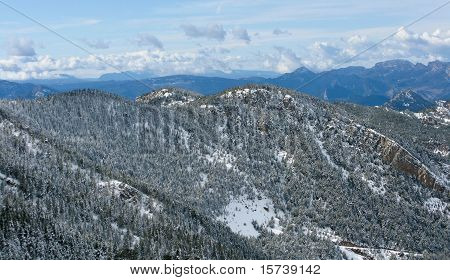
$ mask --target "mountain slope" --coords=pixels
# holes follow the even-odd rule
[[[418,112],[434,106],[433,103],[423,98],[423,97],[411,90],[402,90],[395,94],[389,101],[383,105],[387,107],[395,110],[402,111],[408,110],[414,112]]]
[[[352,252],[363,258],[449,258],[448,158],[433,153],[433,147],[422,145],[430,135],[438,144],[448,146],[449,131],[423,125],[415,118],[381,108],[367,108],[345,104],[329,104],[312,97],[281,88],[249,86],[227,90],[217,95],[201,97],[173,106],[165,106],[171,95],[161,91],[156,103],[148,102],[144,96],[134,103],[112,95],[89,91],[73,92],[34,101],[0,102],[3,129],[0,166],[5,177],[17,179],[24,187],[7,194],[8,207],[2,207],[2,226],[24,213],[33,217],[35,207],[45,208],[54,213],[52,222],[64,229],[58,220],[70,219],[70,229],[86,237],[86,241],[98,242],[88,236],[104,236],[98,256],[90,254],[87,258],[119,258],[117,248],[139,258],[179,257],[184,258],[318,258],[325,259],[350,257]],[[104,203],[102,188],[109,189],[114,201],[113,216]],[[17,234],[10,230],[3,240],[12,248]],[[134,198],[141,193],[147,196],[144,200],[154,201],[142,210],[142,198]],[[102,227],[82,228],[81,223],[96,224],[97,215]],[[11,250],[1,250],[3,258],[21,258],[10,254]],[[11,206],[16,199],[23,201],[21,211]],[[49,252],[44,245],[43,251],[33,251],[33,258]],[[184,234],[190,236],[186,245],[168,240],[184,240]],[[30,241],[26,238],[18,242],[22,249]],[[207,242],[217,245],[216,249],[207,250]],[[149,212],[156,220],[144,221]],[[152,254],[146,249],[161,245]],[[79,258],[90,248],[72,257]],[[55,240],[52,246],[59,246],[61,241]],[[70,174],[62,181],[60,174]],[[79,176],[86,171],[90,176]],[[157,231],[156,236],[146,231]]]

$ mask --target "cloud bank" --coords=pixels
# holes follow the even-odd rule
[[[355,35],[335,40],[319,41],[314,42],[307,46],[299,46],[298,50],[277,46],[265,51],[243,55],[232,48],[226,48],[220,45],[215,46],[201,47],[195,50],[183,51],[174,51],[164,50],[162,43],[151,35],[142,35],[136,42],[144,47],[152,46],[153,48],[139,51],[101,55],[99,57],[123,71],[130,70],[150,70],[159,75],[184,74],[200,74],[212,70],[228,71],[232,69],[248,69],[271,70],[281,73],[290,72],[301,66],[305,66],[316,71],[326,70],[350,59],[376,42],[365,36]],[[0,79],[52,78],[62,73],[84,77],[88,75],[95,76],[106,72],[117,71],[105,65],[94,56],[75,56],[56,58],[46,55],[38,55],[33,48],[34,44],[32,40],[21,38],[7,42],[8,57],[0,60]],[[397,35],[342,66],[354,65],[371,66],[377,62],[392,59],[408,59],[414,62],[420,62],[424,63],[435,60],[450,61],[450,30],[436,30],[432,32],[415,33],[401,28]],[[201,37],[206,35],[219,41],[226,36],[221,31],[221,26],[194,32],[194,34]],[[234,35],[238,39],[247,41],[246,30],[242,29]]]

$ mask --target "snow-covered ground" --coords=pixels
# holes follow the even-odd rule
[[[431,197],[424,202],[424,207],[430,212],[439,212],[443,213],[447,207],[447,203],[444,202],[439,199],[440,198]]]
[[[280,223],[280,219],[284,217],[282,211],[275,212],[273,201],[270,199],[261,195],[257,195],[251,200],[246,194],[232,199],[231,199],[224,212],[224,213],[216,219],[223,222],[234,232],[249,237],[258,237],[260,233],[254,228],[253,221],[259,226],[265,228],[275,234],[280,234],[283,232]]]
[[[437,122],[438,125],[443,125],[445,126],[450,125],[450,107],[448,101],[437,101],[436,103],[437,105],[434,110],[416,113],[413,114],[415,117],[423,121],[425,121],[429,120]]]

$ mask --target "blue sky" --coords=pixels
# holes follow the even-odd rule
[[[83,1],[66,1],[42,0],[37,2],[18,0],[2,0],[77,43],[121,70],[151,71],[159,75],[184,74],[190,73],[199,74],[214,70],[229,71],[233,69],[266,70],[282,73],[292,71],[301,66],[305,66],[316,71],[329,69],[447,1],[369,1],[270,1],[264,0],[242,1]],[[87,54],[0,4],[0,79],[52,78],[64,73],[81,77],[94,77],[107,72],[118,72],[114,68],[104,65],[94,56]],[[448,61],[450,56],[450,4],[436,13],[400,33],[380,46],[349,64],[368,66],[383,60],[401,58],[423,63],[438,59]]]

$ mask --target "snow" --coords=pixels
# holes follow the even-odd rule
[[[450,151],[442,148],[438,148],[434,149],[433,153],[439,155],[441,155],[443,157],[447,157],[450,153]]]
[[[164,98],[165,97],[169,97],[173,95],[173,93],[171,92],[169,92],[166,90],[167,91],[163,93]]]
[[[363,175],[361,177],[363,181],[367,183],[368,187],[376,194],[380,195],[384,195],[386,192],[386,190],[384,186],[385,184],[385,180],[382,179],[379,185],[377,184],[373,181],[365,177],[367,176]]]
[[[189,142],[190,134],[185,130],[181,127],[179,129],[181,141],[187,150],[189,150]]]
[[[392,258],[390,257],[403,258],[408,255],[421,256],[421,254],[394,250],[382,248],[363,247],[355,245],[343,245],[343,239],[339,236],[330,228],[321,228],[314,226],[309,227],[311,228],[303,227],[302,228],[304,235],[315,235],[321,239],[330,241],[334,243],[337,247],[344,255],[347,259],[354,260],[361,260],[369,258],[378,259],[384,260]],[[358,251],[362,253],[360,255]]]
[[[331,241],[335,243],[342,241],[342,238],[335,234],[335,232],[330,228],[329,227],[323,228],[313,226],[310,228],[306,227],[302,227],[303,233],[305,235],[314,235],[321,239]]]
[[[330,156],[324,146],[324,142],[314,135],[316,134],[314,127],[309,123],[307,123],[306,126],[309,131],[313,134],[313,138],[316,143],[318,146],[321,153],[325,158],[327,161],[333,168],[341,171],[342,177],[345,180],[347,180],[349,176],[349,172],[342,167],[340,167],[332,161],[331,157]],[[319,133],[319,136],[322,137],[322,133]]]
[[[207,162],[212,163],[217,163],[224,164],[227,170],[229,170],[233,168],[233,164],[236,160],[236,157],[228,153],[225,150],[220,149],[213,151],[213,153],[198,157],[205,159]]]
[[[280,219],[283,215],[281,211],[278,217],[275,212],[273,202],[272,200],[264,196],[256,195],[254,199],[250,199],[247,195],[242,195],[236,198],[232,198],[229,203],[225,208],[224,214],[223,214],[216,219],[223,222],[234,232],[247,237],[258,237],[260,234],[255,228],[252,223],[254,220],[258,226],[266,227],[265,228],[275,234],[280,234],[283,232],[280,223]],[[268,224],[273,218],[273,227],[268,228]]]
[[[253,89],[246,88],[242,89],[237,89],[233,91],[229,91],[225,94],[219,97],[222,98],[234,98],[232,97],[238,98],[242,98],[249,95],[249,94],[253,94],[258,91],[258,92],[263,93],[269,93],[269,91],[264,89]]]
[[[203,104],[199,106],[201,107],[199,108],[206,109],[211,109],[218,108],[216,106],[212,105],[207,105]]]
[[[324,145],[323,141],[319,140],[318,138],[314,137],[314,139],[319,148],[321,153],[325,158],[327,161],[334,169],[341,170],[342,176],[344,180],[348,180],[347,179],[349,175],[348,171],[347,171],[343,168],[336,165],[332,160],[326,149],[324,148],[323,143]]]
[[[424,206],[426,210],[432,213],[434,213],[438,212],[443,213],[447,207],[447,203],[444,202],[439,199],[440,198],[431,197],[424,202]]]
[[[344,246],[339,246],[339,248],[346,258],[346,259],[353,260],[363,260],[363,257],[357,254],[351,250]]]
[[[433,111],[429,111],[422,113],[414,113],[413,115],[417,118],[421,120],[425,120],[430,119],[436,121],[440,124],[445,126],[450,125],[450,110],[447,105],[445,101],[437,101],[436,103],[437,105]]]
[[[286,160],[287,152],[285,151],[281,150],[275,153],[277,154],[275,156],[278,162],[282,162],[285,158]]]
[[[31,154],[35,155],[39,152],[42,151],[38,148],[37,143],[38,145],[39,141],[33,138],[27,132],[22,130],[18,130],[12,122],[5,120],[1,122],[0,123],[0,129],[4,131],[4,133],[9,133],[13,135],[15,137],[23,139],[25,143],[25,147],[27,151]]]
[[[109,181],[101,181],[97,183],[98,186],[103,187],[110,187],[113,194],[117,197],[119,197],[123,188],[131,188],[131,186],[117,180],[111,180]]]

